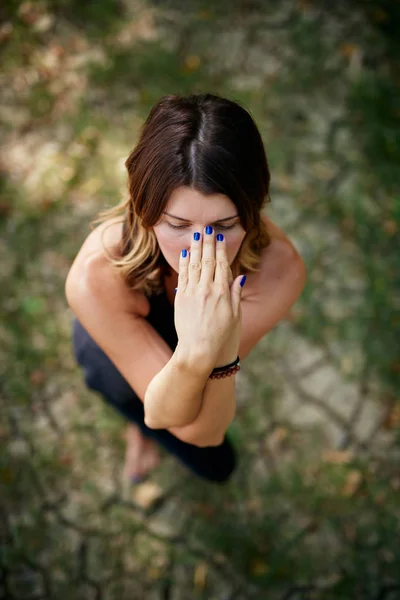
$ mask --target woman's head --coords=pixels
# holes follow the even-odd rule
[[[173,270],[178,274],[180,253],[183,248],[190,250],[193,234],[197,231],[202,233],[207,225],[211,225],[217,233],[221,233],[225,236],[227,253],[229,264],[232,264],[239,250],[246,233],[241,223],[237,208],[226,195],[218,194],[204,195],[191,187],[181,186],[173,191],[163,212],[157,224],[153,228],[161,251],[166,261]]]
[[[128,234],[133,248],[125,258],[135,264],[136,284],[140,279],[146,284],[144,275],[157,267],[170,273],[168,266],[178,272],[179,254],[182,248],[189,248],[192,234],[210,224],[226,235],[229,258],[234,277],[245,270],[255,270],[261,249],[269,244],[269,238],[264,225],[260,218],[263,205],[269,200],[270,175],[261,136],[249,112],[236,102],[211,94],[192,94],[187,96],[168,95],[161,98],[152,108],[141,130],[138,143],[125,162],[128,172],[129,200],[123,204],[126,213]],[[218,221],[235,215],[234,219],[222,223]],[[185,218],[185,222],[170,216]],[[222,226],[233,226],[223,231]],[[141,257],[140,265],[135,258]],[[184,226],[180,230],[173,226]]]

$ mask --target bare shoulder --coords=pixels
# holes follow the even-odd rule
[[[271,239],[271,243],[261,252],[261,260],[260,271],[249,273],[247,282],[241,297],[252,296],[252,292],[260,292],[262,288],[270,288],[270,284],[275,284],[285,278],[288,282],[288,288],[290,288],[290,281],[305,275],[305,268],[303,260],[295,247],[287,235],[266,215],[261,215]]]
[[[74,290],[91,289],[97,297],[104,299],[115,309],[119,309],[146,316],[149,310],[149,302],[143,293],[131,290],[115,268],[110,262],[105,254],[104,247],[113,256],[117,256],[120,250],[120,245],[122,237],[122,219],[118,217],[113,219],[109,219],[92,230],[85,239],[74,260],[69,271],[66,282],[66,289]]]

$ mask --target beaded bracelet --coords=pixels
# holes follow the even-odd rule
[[[213,370],[209,377],[211,379],[218,379],[228,377],[234,374],[239,371],[241,367],[240,364],[240,359],[238,355],[236,360],[229,364],[221,367],[215,368]]]

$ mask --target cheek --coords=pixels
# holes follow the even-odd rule
[[[157,237],[158,237],[158,242],[161,248],[164,252],[164,250],[169,253],[180,252],[182,248],[186,247],[185,240],[181,239],[176,235],[172,235],[168,233],[162,233],[160,232]]]
[[[184,239],[177,235],[172,235],[168,232],[159,231],[157,234],[157,240],[161,251],[168,263],[176,270],[178,270],[179,260],[179,256],[183,248],[189,248]]]
[[[240,232],[226,236],[227,255],[230,263],[233,262],[234,259],[239,250],[246,233],[242,230]]]

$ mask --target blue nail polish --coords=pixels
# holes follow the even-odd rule
[[[175,295],[177,291],[177,288],[175,288],[174,291]]]
[[[200,239],[200,233],[196,232],[194,234],[194,240],[197,241]]]
[[[187,255],[187,251],[188,250],[184,249],[182,251],[182,256],[184,259]]]
[[[211,234],[213,232],[213,228],[211,226],[207,226],[206,229],[206,234]]]
[[[223,241],[224,237],[223,234],[218,233],[216,237],[217,241]]]
[[[243,287],[245,283],[246,279],[246,275],[243,275],[243,276],[240,282],[240,286]]]

